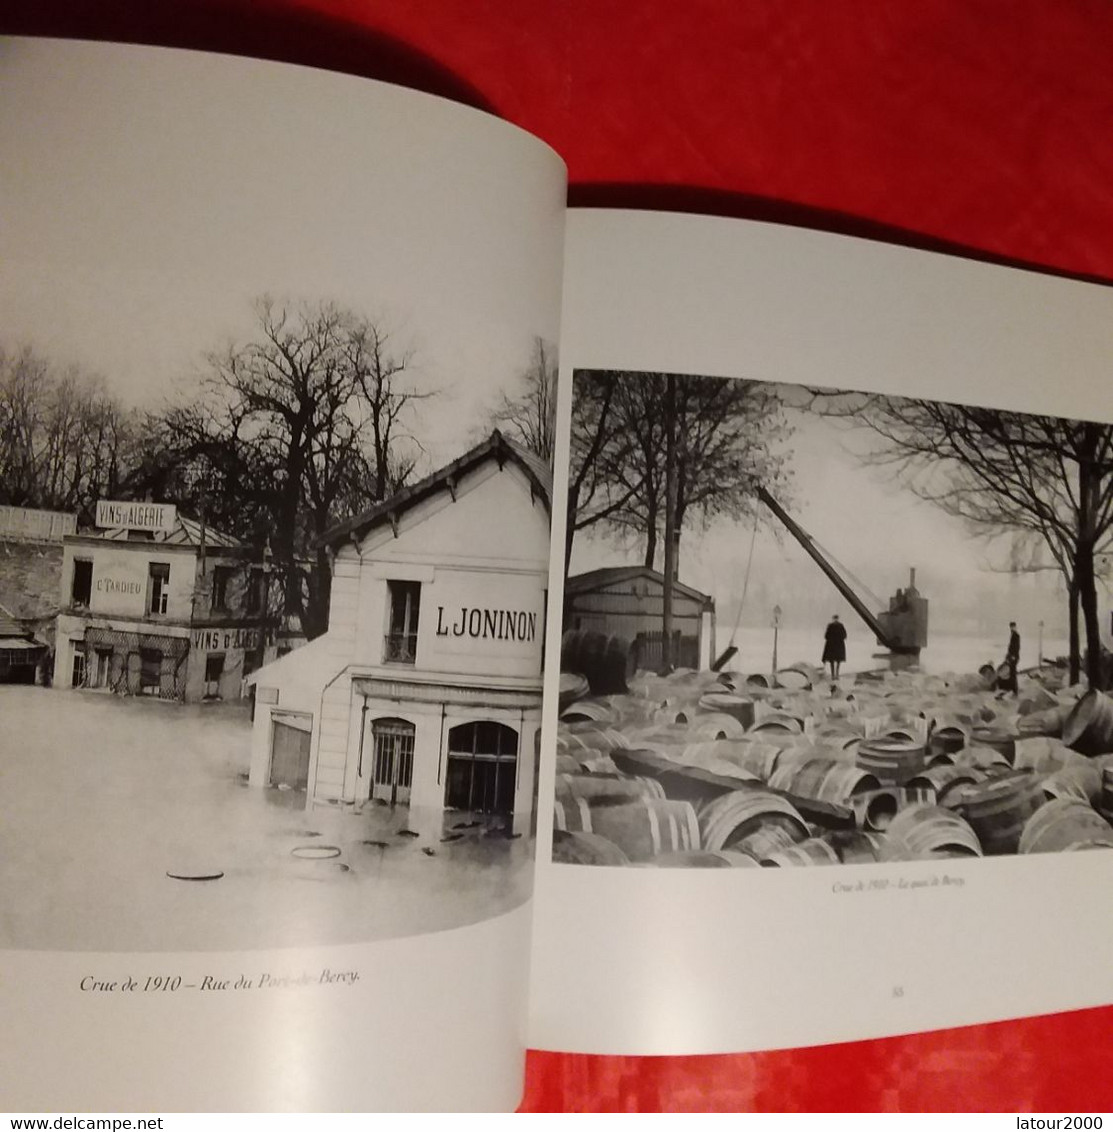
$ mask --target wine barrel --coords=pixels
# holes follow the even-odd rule
[[[691,734],[693,741],[710,741],[718,739],[734,739],[741,738],[747,733],[744,725],[734,716],[723,713],[706,713],[700,712],[691,719]]]
[[[754,724],[755,712],[754,703],[752,699],[725,691],[712,691],[704,694],[698,702],[700,708],[706,711],[731,716],[740,723],[744,732]]]
[[[937,755],[954,753],[960,750],[968,743],[968,730],[957,723],[947,722],[932,729],[929,736],[928,755],[929,760]]]
[[[936,801],[940,803],[953,788],[961,784],[973,784],[984,780],[987,776],[985,770],[972,766],[934,765],[907,780],[906,786],[910,789],[921,789],[931,792]]]
[[[627,804],[594,806],[590,810],[591,830],[611,840],[623,850],[631,861],[647,861],[662,852],[671,852],[701,848],[699,826],[694,808],[689,802],[645,799]]]
[[[881,860],[883,839],[879,834],[857,830],[842,830],[825,833],[824,838],[835,850],[842,864],[870,863]]]
[[[975,727],[971,732],[969,737],[968,746],[972,747],[976,746],[987,747],[999,752],[1007,763],[1012,765],[1015,755],[1015,743],[1017,736],[1014,730],[999,726]]]
[[[753,830],[735,842],[731,843],[732,850],[749,856],[759,863],[763,861],[772,854],[789,848],[807,836],[800,833],[795,827],[778,824],[771,821]]]
[[[1113,827],[1085,801],[1072,798],[1059,798],[1047,802],[1029,818],[1022,831],[1019,842],[1019,853],[1060,852],[1096,848],[1113,848]]]
[[[558,732],[557,749],[569,753],[580,751],[591,751],[604,752],[629,746],[630,742],[624,733],[612,727],[594,723],[589,726],[569,725],[562,723]]]
[[[699,850],[662,853],[647,863],[652,866],[666,868],[729,868],[734,867],[734,862],[726,854]]]
[[[552,859],[554,863],[607,866],[627,866],[631,863],[625,853],[614,843],[599,835],[585,832],[567,832],[554,829],[552,851]]]
[[[813,837],[770,854],[759,861],[763,867],[782,867],[798,865],[825,865],[842,863],[836,850],[825,839]]]
[[[977,835],[983,851],[987,855],[1011,854],[1017,852],[1020,836],[1026,822],[1046,801],[1037,776],[1027,771],[988,780],[979,784],[962,788],[952,808],[969,823]]]
[[[1060,768],[1044,778],[1042,784],[1043,793],[1049,798],[1073,798],[1084,802],[1089,805],[1099,805],[1102,793],[1102,771],[1090,761],[1084,759],[1077,763],[1071,763]]]
[[[558,699],[559,708],[562,713],[571,704],[587,696],[591,689],[586,677],[578,673],[568,673],[560,672]]]
[[[911,806],[899,811],[890,822],[886,836],[902,843],[909,859],[921,859],[944,853],[948,855],[982,856],[982,851],[978,836],[970,824],[951,810],[933,805],[925,804]]]
[[[560,666],[562,671],[580,674],[587,678],[593,695],[625,694],[628,689],[628,682],[635,674],[636,655],[631,642],[625,638],[590,630],[568,630],[562,637]]]
[[[1038,773],[1049,774],[1071,763],[1089,761],[1060,740],[1050,736],[1033,736],[1018,739],[1016,743],[1013,765],[1015,769],[1030,769]]]
[[[758,734],[766,732],[779,732],[791,734],[801,734],[803,729],[799,719],[786,713],[774,712],[765,715],[752,725],[747,734]]]
[[[793,834],[790,840],[794,843],[808,836],[807,823],[788,800],[777,794],[759,790],[741,790],[722,795],[700,809],[699,822],[702,847],[709,850],[719,850],[729,848],[744,848],[740,842],[763,826],[778,826]]]
[[[878,789],[880,784],[874,776],[856,766],[829,759],[813,758],[801,763],[778,768],[769,779],[769,787],[805,798],[845,805],[853,795]]]
[[[630,777],[620,776],[573,774],[557,774],[555,781],[555,790],[557,797],[571,796],[596,801],[604,799],[649,798],[663,799],[665,795],[660,783],[653,779],[639,776]]]
[[[923,769],[925,762],[925,748],[923,743],[914,741],[883,738],[865,741],[859,744],[856,757],[856,765],[870,773],[883,785],[901,785]]]
[[[1062,733],[1063,741],[1074,750],[1086,756],[1094,756],[1113,752],[1113,699],[1095,689],[1089,689],[1077,702],[1064,723]]]
[[[879,833],[886,830],[897,813],[909,806],[933,801],[934,795],[930,789],[916,789],[907,785],[903,787],[886,787],[861,793],[855,796],[851,801],[857,827],[861,830],[867,830]]]

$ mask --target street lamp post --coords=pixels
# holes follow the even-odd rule
[[[778,638],[779,626],[782,613],[782,610],[779,604],[774,606],[772,613],[773,617],[772,625],[773,629],[772,673],[775,675],[778,668]]]
[[[1043,661],[1043,639],[1044,621],[1040,620],[1038,623],[1038,666],[1042,667]]]

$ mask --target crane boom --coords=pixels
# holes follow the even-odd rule
[[[811,537],[788,514],[763,486],[757,484],[756,495],[779,519],[874,633],[881,644],[890,650],[899,651],[900,646],[883,627],[876,615],[863,602],[815,545]]]

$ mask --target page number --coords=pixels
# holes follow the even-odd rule
[[[902,998],[904,995],[904,990],[903,986],[894,986],[892,989],[892,997],[896,999]]]

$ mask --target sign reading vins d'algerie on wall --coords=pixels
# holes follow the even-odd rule
[[[195,650],[220,651],[231,649],[256,649],[262,641],[260,630],[256,628],[231,628],[229,629],[209,629],[195,630],[192,635],[192,645]]]
[[[96,509],[96,527],[103,528],[155,531],[172,529],[176,521],[176,505],[169,504],[135,501],[117,501],[99,500]]]

